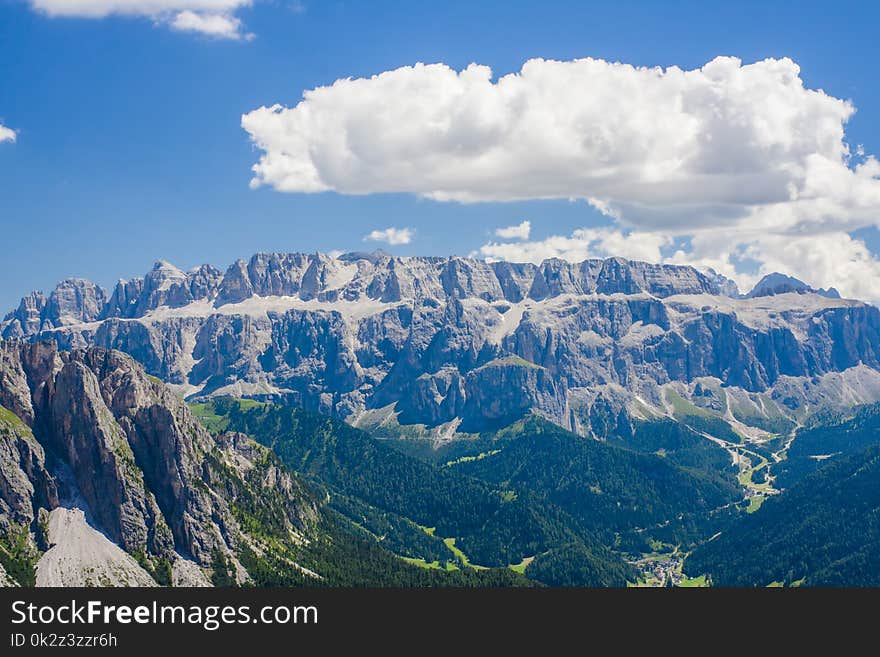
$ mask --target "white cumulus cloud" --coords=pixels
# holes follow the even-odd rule
[[[785,203],[798,215],[821,219],[831,208],[818,207],[815,201],[861,206],[878,192],[877,180],[861,191],[865,177],[847,166],[849,150],[844,140],[844,124],[854,111],[851,103],[803,86],[798,65],[789,59],[769,59],[744,66],[737,58],[720,57],[695,70],[644,68],[592,59],[568,61],[528,60],[520,71],[493,81],[490,68],[473,64],[459,73],[443,64],[407,66],[364,79],[345,79],[305,92],[303,100],[294,107],[262,107],[244,115],[241,123],[264,154],[254,168],[256,185],[270,185],[282,191],[310,192],[332,190],[344,193],[409,192],[440,200],[477,201],[546,198],[581,198],[628,221],[670,226],[695,219],[732,222],[767,207]]]
[[[844,232],[835,231],[813,236],[772,235],[756,237],[753,241],[745,243],[743,251],[745,256],[761,263],[759,271],[760,275],[778,271],[790,274],[807,282],[816,287],[836,287],[844,296],[868,300],[876,303],[880,302],[880,263],[871,253],[864,242]]]
[[[233,16],[214,14],[202,14],[187,10],[177,14],[170,23],[171,28],[180,31],[198,32],[212,37],[229,39],[250,38],[250,34],[243,34],[241,20]]]
[[[377,229],[372,231],[363,238],[364,241],[376,241],[385,242],[390,245],[400,245],[409,244],[412,240],[414,232],[411,228],[400,228],[391,227],[381,230]]]
[[[611,228],[581,230],[536,241],[487,243],[477,252],[488,258],[535,259],[544,253],[573,258],[586,254],[620,255],[652,260],[688,260],[732,276],[743,286],[769,268],[783,268],[815,285],[834,285],[844,292],[880,299],[880,284],[865,278],[878,266],[864,243],[850,235],[854,230],[880,224],[880,162],[862,146],[849,149],[845,128],[855,109],[852,102],[804,85],[799,66],[788,57],[745,64],[734,57],[718,57],[697,69],[648,68],[590,58],[567,61],[531,59],[517,72],[494,79],[489,67],[473,64],[459,72],[443,64],[406,66],[367,78],[347,78],[305,92],[299,104],[258,108],[242,116],[242,125],[261,152],[251,184],[287,192],[410,193],[439,201],[478,202],[541,199],[581,199],[611,219]],[[672,244],[687,244],[669,256]]]
[[[531,221],[525,220],[519,224],[501,228],[499,228],[494,231],[496,236],[505,239],[512,239],[527,240],[529,237],[531,229]]]
[[[17,138],[17,133],[13,130],[7,127],[0,123],[0,144],[7,141],[11,142],[15,142]]]
[[[209,37],[225,39],[245,39],[253,37],[244,31],[242,21],[234,14],[237,10],[251,5],[253,0],[28,0],[34,9],[52,17],[69,17],[102,18],[112,15],[148,17],[158,24],[165,24],[176,30],[200,33]]]

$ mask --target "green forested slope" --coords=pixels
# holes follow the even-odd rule
[[[327,489],[331,507],[399,554],[437,562],[444,552],[462,565],[470,563],[486,566],[506,566],[564,545],[573,546],[581,556],[580,576],[571,583],[620,586],[635,578],[637,572],[598,540],[595,533],[549,502],[524,491],[522,494],[432,465],[399,452],[340,421],[287,407],[249,404],[228,400],[218,400],[194,408],[210,427],[247,433],[274,451],[284,464]],[[454,551],[439,539],[454,539]]]
[[[786,455],[786,459],[774,466],[778,486],[785,488],[791,486],[805,476],[817,470],[830,461],[844,455],[855,453],[871,445],[880,443],[880,404],[870,404],[856,408],[853,417],[841,417],[826,415],[816,419],[810,426],[799,430]]]
[[[832,460],[779,495],[767,500],[756,513],[746,516],[715,539],[695,550],[684,563],[685,572],[693,576],[709,574],[714,585],[737,586],[761,586],[773,583],[816,585],[880,586],[880,446],[876,445],[862,451]]]
[[[564,511],[582,525],[594,528],[607,541],[613,540],[615,534],[669,522],[675,523],[681,515],[704,514],[741,497],[734,482],[718,473],[708,477],[700,467],[685,469],[676,465],[672,458],[638,452],[576,435],[539,418],[527,420],[517,439],[499,441],[483,458],[460,461],[452,467],[458,472],[543,500]],[[661,437],[659,442],[672,448],[682,440]],[[689,461],[695,458],[682,450],[682,458]],[[640,438],[643,444],[650,439],[644,435]]]

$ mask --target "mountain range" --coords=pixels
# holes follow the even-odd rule
[[[561,426],[585,435],[590,434],[592,409],[607,406],[641,415],[666,411],[665,389],[680,390],[702,377],[721,382],[748,406],[751,393],[765,393],[775,400],[788,395],[793,378],[813,379],[837,372],[869,402],[880,382],[875,376],[880,312],[869,304],[837,298],[793,280],[767,276],[745,299],[726,296],[717,280],[689,267],[632,262],[617,258],[570,263],[553,259],[537,265],[454,258],[407,258],[355,253],[334,258],[319,254],[259,254],[231,266],[223,273],[207,264],[186,273],[162,261],[142,278],[119,282],[111,294],[85,279],[64,280],[47,297],[33,292],[0,325],[4,339],[52,339],[64,350],[94,346],[125,351],[187,398],[232,395],[284,401],[360,424],[393,417],[399,424],[432,426],[439,434],[499,427],[534,409]]]
[[[457,258],[394,257],[379,252],[343,254],[258,254],[221,271],[207,264],[187,272],[161,261],[141,279],[120,280],[110,293],[86,279],[65,279],[48,295],[33,291],[0,324],[0,563],[9,584],[187,584],[622,585],[628,583],[708,581],[737,584],[810,581],[811,573],[784,569],[785,577],[731,576],[709,549],[733,540],[797,493],[801,471],[831,487],[843,508],[837,456],[855,459],[875,441],[863,422],[850,450],[823,450],[825,428],[848,422],[880,399],[880,310],[777,273],[766,276],[746,295],[715,272],[611,258],[572,263],[550,259],[538,265]],[[843,572],[824,563],[810,565],[811,572]],[[859,521],[862,511],[841,515]]]

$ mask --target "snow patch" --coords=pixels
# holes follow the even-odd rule
[[[499,345],[505,337],[513,334],[519,326],[521,322],[525,312],[531,308],[534,302],[528,301],[512,304],[508,304],[505,311],[502,314],[496,306],[491,306],[498,314],[497,322],[492,327],[488,339],[491,344]]]
[[[245,397],[263,395],[275,395],[292,391],[282,389],[272,385],[265,381],[253,382],[238,380],[233,383],[220,387],[211,394],[218,396]]]
[[[212,301],[205,299],[193,302],[184,306],[173,308],[163,306],[151,311],[138,320],[146,324],[157,323],[177,318],[201,317],[205,318],[215,315],[246,315],[255,318],[267,318],[270,313],[282,314],[291,310],[338,312],[346,321],[359,321],[364,318],[401,305],[400,302],[387,302],[366,298],[354,300],[321,301],[317,299],[304,300],[295,296],[261,296],[255,295],[240,302],[215,307]]]

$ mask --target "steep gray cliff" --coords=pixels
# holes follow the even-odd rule
[[[768,390],[784,377],[812,378],[857,367],[880,368],[880,311],[867,303],[826,297],[818,290],[772,286],[773,294],[739,298],[729,280],[711,272],[707,276],[690,267],[633,262],[618,258],[571,263],[554,259],[535,265],[456,258],[399,258],[380,253],[352,253],[335,258],[320,254],[259,254],[230,266],[224,274],[207,265],[186,273],[162,261],[142,279],[119,283],[110,296],[83,282],[65,282],[45,300],[38,292],[25,298],[0,326],[4,338],[53,339],[63,350],[95,346],[127,352],[155,375],[190,397],[225,394],[281,399],[353,420],[372,410],[395,405],[402,422],[432,425],[455,421],[476,430],[534,409],[566,427],[580,428],[572,419],[576,404],[613,385],[660,406],[658,387],[710,377],[753,394]]]
[[[115,544],[148,564],[173,563],[185,557],[207,569],[217,553],[230,554],[247,538],[233,510],[240,494],[255,495],[252,479],[246,484],[245,477],[265,450],[243,436],[212,437],[190,413],[186,405],[167,386],[147,375],[128,354],[96,348],[60,352],[54,342],[0,342],[0,536],[17,527],[28,527],[37,533],[39,510],[75,506],[83,508],[91,523]],[[283,519],[292,532],[305,532],[316,519],[316,507],[297,481],[267,461],[261,465],[264,485],[284,492]]]

